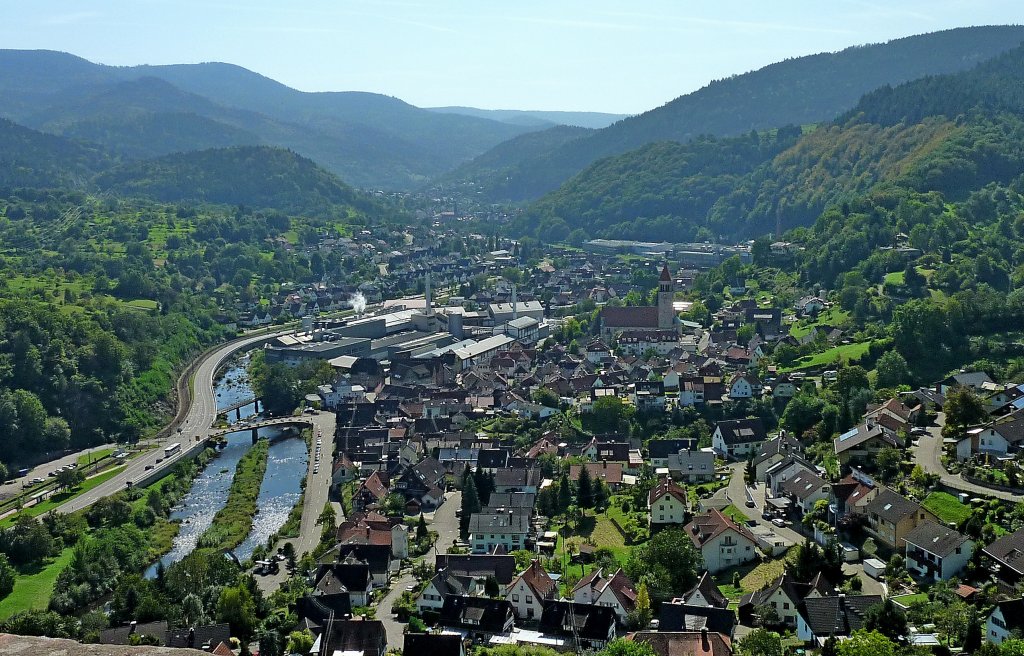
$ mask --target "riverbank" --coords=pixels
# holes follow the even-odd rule
[[[269,450],[269,439],[260,439],[242,457],[238,462],[225,505],[215,514],[212,524],[199,538],[198,547],[203,549],[232,550],[243,542],[249,534],[258,506],[257,501],[267,465]]]

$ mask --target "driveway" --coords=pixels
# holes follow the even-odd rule
[[[943,439],[941,433],[945,419],[944,413],[938,413],[937,426],[928,427],[928,435],[919,437],[917,445],[910,448],[915,463],[920,465],[926,473],[938,475],[943,486],[955,491],[968,493],[973,496],[992,497],[1015,502],[1020,500],[1020,496],[1007,491],[997,490],[969,482],[956,475],[950,473],[941,465],[941,458],[943,451]]]
[[[416,583],[416,579],[409,570],[405,570],[400,576],[392,580],[392,586],[388,593],[376,603],[376,618],[381,621],[387,634],[388,651],[397,650],[402,650],[404,643],[404,632],[407,624],[396,620],[391,610],[392,605],[401,595],[409,585]]]

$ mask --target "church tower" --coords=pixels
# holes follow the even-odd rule
[[[658,314],[658,329],[670,329],[674,327],[676,314],[673,307],[674,301],[674,285],[672,276],[666,263],[663,268],[659,280],[659,284],[657,300]]]

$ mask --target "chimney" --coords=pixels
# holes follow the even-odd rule
[[[701,629],[702,651],[709,652],[710,648],[708,634],[708,630],[706,626],[703,626]]]
[[[371,536],[371,529],[368,525],[366,528],[366,536],[368,540]]]
[[[428,270],[425,280],[425,314],[428,316],[432,315],[431,283],[431,278],[430,273]]]
[[[518,318],[517,305],[517,291],[516,286],[514,283],[512,286],[512,294],[511,298],[512,304],[512,319],[514,320]]]

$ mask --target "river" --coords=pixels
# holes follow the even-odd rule
[[[226,445],[196,478],[187,494],[172,511],[169,519],[181,522],[171,550],[159,560],[165,567],[180,560],[196,548],[199,538],[210,526],[216,513],[226,504],[228,493],[238,462],[251,446],[251,431],[245,430],[226,435]],[[250,534],[234,552],[241,561],[247,559],[256,547],[263,543],[283,525],[301,494],[301,481],[307,469],[308,451],[305,441],[298,437],[280,437],[282,429],[266,428],[259,431],[261,437],[274,438],[269,449],[267,468],[258,499],[258,508]],[[247,358],[243,358],[230,367],[215,385],[218,407],[227,407],[253,395],[246,373]],[[242,418],[253,416],[254,408],[251,404],[241,410]],[[153,564],[146,573],[149,578],[155,576],[157,564]]]

